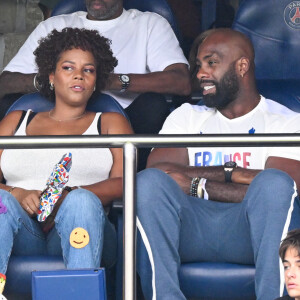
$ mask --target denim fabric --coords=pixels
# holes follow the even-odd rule
[[[7,214],[0,214],[0,222],[1,226],[0,235],[1,244],[0,251],[0,272],[5,274],[11,252],[15,255],[38,255],[43,254],[58,255],[62,255],[67,268],[71,269],[78,268],[95,268],[100,266],[100,261],[102,256],[105,266],[110,266],[114,264],[116,259],[116,233],[114,227],[108,220],[102,205],[98,197],[94,194],[84,189],[78,189],[69,193],[63,202],[60,208],[55,219],[55,227],[46,236],[42,231],[36,218],[30,218],[13,196],[6,191],[0,190],[0,195],[3,203],[7,208]],[[88,231],[90,241],[86,247],[78,249],[71,246],[69,240],[71,231],[76,227],[81,227]]]
[[[249,187],[246,195],[241,203],[224,203],[204,200],[186,195],[172,178],[160,170],[148,169],[138,174],[137,183],[137,224],[139,232],[137,244],[137,267],[146,299],[171,300],[185,299],[179,287],[178,272],[181,262],[226,262],[256,265],[256,274],[255,283],[257,300],[272,300],[279,296],[280,282],[279,259],[278,252],[280,241],[288,229],[299,226],[299,201],[293,180],[286,173],[273,169],[265,170],[258,174]]]

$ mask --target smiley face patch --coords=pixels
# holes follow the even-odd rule
[[[80,249],[80,248],[84,248],[89,242],[89,235],[87,231],[84,228],[78,227],[74,229],[73,230],[70,235],[70,243],[72,247]]]

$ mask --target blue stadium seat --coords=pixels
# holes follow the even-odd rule
[[[8,109],[7,113],[17,110],[28,110],[29,108],[36,112],[40,112],[49,110],[53,108],[55,102],[52,102],[42,96],[37,92],[36,93],[26,94],[21,97]],[[87,110],[93,111],[112,112],[117,112],[128,118],[124,110],[118,102],[114,98],[109,95],[102,93],[103,94],[93,95],[89,101],[87,106]]]
[[[299,58],[300,40],[300,27],[299,4],[297,1],[285,0],[278,1],[268,0],[244,0],[241,4],[236,15],[232,28],[242,32],[250,38],[254,46],[255,52],[256,75],[259,91],[266,97],[277,101],[296,111],[300,112],[300,62]]]
[[[31,299],[31,272],[34,270],[50,270],[63,269],[65,268],[63,262],[62,257],[58,256],[12,256],[10,259],[7,272],[7,283],[5,289],[5,294],[8,299]],[[41,96],[39,93],[33,93],[31,94],[27,94],[18,99],[10,108],[8,112],[16,110],[26,110],[30,108],[34,111],[37,112],[50,110],[54,105],[54,103]],[[87,109],[92,111],[113,112],[117,112],[127,117],[127,116],[120,104],[112,97],[106,94],[100,94],[92,97],[88,104]]]

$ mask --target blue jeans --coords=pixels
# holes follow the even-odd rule
[[[279,269],[280,264],[278,252],[280,242],[290,228],[299,226],[300,212],[296,186],[292,179],[284,172],[273,169],[265,170],[258,174],[249,187],[246,195],[241,203],[224,203],[204,200],[186,195],[172,178],[160,170],[154,169],[148,169],[138,174],[137,183],[137,224],[139,233],[137,243],[137,268],[139,273],[144,294],[147,300],[153,299],[162,300],[181,300],[185,298],[179,287],[178,271],[181,263],[206,261],[211,262],[228,262],[242,264],[256,264],[255,286],[257,299],[262,300],[273,300],[279,296],[280,281],[284,279]]]
[[[67,268],[71,269],[80,268],[99,268],[101,257],[103,263],[108,267],[114,265],[116,258],[116,233],[113,225],[108,220],[102,205],[98,197],[90,191],[83,189],[78,189],[69,193],[61,205],[55,219],[55,226],[46,236],[41,229],[39,222],[34,218],[30,218],[14,197],[4,190],[0,190],[0,195],[3,203],[7,208],[7,214],[0,214],[0,225],[1,223],[0,238],[1,243],[0,252],[0,272],[5,274],[11,252],[15,255],[40,255],[44,254],[55,255],[62,255]],[[77,227],[81,227],[88,231],[90,239],[89,243],[84,247],[79,249],[71,246],[69,240],[71,231]]]

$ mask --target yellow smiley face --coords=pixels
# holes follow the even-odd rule
[[[85,229],[78,227],[73,230],[70,235],[70,243],[72,247],[77,248],[82,248],[86,246],[89,242],[89,235],[87,231]]]

